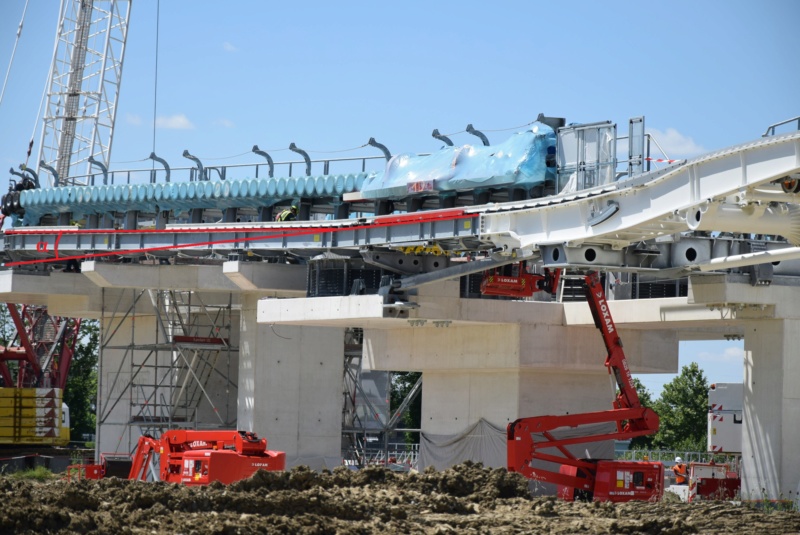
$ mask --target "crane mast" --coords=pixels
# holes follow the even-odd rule
[[[52,63],[47,84],[46,102],[37,166],[51,172],[50,186],[86,185],[91,182],[91,165],[97,165],[103,171],[108,168],[126,42],[131,0],[62,0]],[[0,384],[4,393],[0,398],[0,444],[53,444],[66,445],[69,440],[69,423],[62,400],[72,359],[79,336],[81,319],[50,316],[44,306],[5,304],[18,332],[9,346],[0,346]],[[84,177],[73,173],[86,163]]]
[[[128,22],[132,0],[62,0],[53,58],[47,84],[46,101],[37,164],[52,174],[51,185],[89,185],[92,164],[101,169],[108,169],[128,31]]]

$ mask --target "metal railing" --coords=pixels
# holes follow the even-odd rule
[[[670,161],[669,157],[653,135],[645,132],[644,137],[645,141],[644,150],[644,172],[649,172],[653,166],[659,168],[659,160]],[[617,160],[617,180],[628,175],[628,169],[633,160],[627,158]],[[626,135],[616,137],[617,147],[617,152],[619,155],[619,144],[624,141],[628,140],[630,136]],[[653,158],[653,146],[658,150],[657,157]]]
[[[769,126],[765,132],[762,137],[766,137],[775,135],[776,129],[778,127],[789,124],[795,122],[797,123],[795,130],[800,130],[800,116],[798,116],[793,118],[782,121]]]
[[[165,168],[109,170],[106,177],[101,173],[74,176],[70,177],[71,183],[87,185],[141,184],[178,181],[183,182],[214,180],[232,180],[248,178],[265,178],[269,176],[270,166],[267,162],[213,166],[169,167],[169,172]],[[382,169],[386,160],[384,156],[363,156],[355,157],[311,160],[311,176],[322,175],[367,172]],[[306,173],[306,162],[297,159],[273,163],[275,177],[288,177],[297,176],[298,168],[304,177]]]
[[[617,454],[617,460],[626,460],[641,461],[646,460],[662,462],[670,466],[675,464],[675,458],[680,457],[684,463],[688,463],[692,462],[705,463],[713,461],[718,464],[730,464],[739,458],[741,454],[684,451],[672,450],[658,450],[637,449],[633,450],[626,450]]]
[[[388,443],[388,449],[374,447],[358,448],[350,448],[344,453],[343,460],[344,465],[356,468],[362,468],[366,466],[384,466],[393,470],[402,471],[407,471],[413,468],[416,468],[419,455],[419,444],[393,443]]]

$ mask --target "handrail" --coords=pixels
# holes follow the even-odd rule
[[[112,185],[126,183],[147,183],[152,182],[151,176],[154,170],[150,168],[136,169],[108,170],[108,183]],[[355,170],[345,171],[341,173],[365,172],[367,161],[385,160],[385,156],[362,156],[358,157],[336,158],[310,160],[310,164],[322,164],[326,170],[331,163],[361,163],[359,172]],[[243,178],[258,178],[258,169],[268,166],[267,162],[251,162],[253,163],[218,165],[204,165],[204,171],[209,172],[214,169],[220,176],[226,175],[227,179],[231,179],[226,170],[253,169],[253,175]],[[273,167],[284,166],[288,167],[288,173],[285,177],[292,177],[293,166],[303,164],[302,168],[305,172],[305,160],[292,160],[288,161],[274,162]],[[182,172],[187,174],[186,182],[191,180],[189,175],[196,166],[188,166],[186,167],[170,167],[169,169],[172,174],[171,180],[175,182],[175,175]],[[70,177],[74,181],[94,186],[95,173]],[[155,170],[159,174],[163,174],[165,170]],[[140,181],[134,177],[141,175]],[[419,155],[428,155],[424,153]]]
[[[770,136],[775,135],[775,131],[776,127],[780,126],[796,121],[797,123],[797,129],[800,130],[800,116],[798,116],[793,118],[782,121],[769,126],[765,132],[762,137],[766,137]]]

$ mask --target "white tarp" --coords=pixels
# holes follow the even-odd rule
[[[451,435],[437,435],[425,433],[421,433],[419,455],[417,469],[421,471],[428,467],[433,467],[438,470],[443,470],[468,460],[483,463],[484,467],[501,468],[506,466],[506,429],[496,427],[486,420],[482,419],[459,434]]]

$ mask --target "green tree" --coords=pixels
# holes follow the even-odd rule
[[[5,303],[0,303],[0,345],[7,347],[12,341],[16,333],[16,328],[12,320]],[[6,361],[6,364],[12,374],[16,372],[16,361]],[[4,379],[0,378],[0,386],[7,387],[14,387],[14,384],[6,385]]]
[[[11,341],[16,333],[16,329],[7,308],[6,303],[0,303],[0,342],[3,346],[7,346]]]
[[[96,427],[95,411],[97,395],[97,372],[99,341],[99,322],[91,320],[84,320],[81,324],[79,341],[76,346],[71,365],[64,394],[64,401],[70,409],[70,434],[73,441],[81,441],[84,434],[94,434]]]
[[[670,382],[666,384],[660,398],[652,405],[660,418],[660,427],[658,432],[653,438],[653,446],[660,449],[702,451],[706,450],[707,434],[708,382],[702,371],[696,363],[682,367],[681,373]]]
[[[391,382],[390,413],[393,414],[399,408],[401,404],[421,375],[421,372],[394,372],[391,376]],[[422,397],[420,393],[410,405],[405,413],[401,417],[402,426],[414,429],[419,429],[421,425],[421,401]],[[405,442],[409,444],[418,442],[417,433],[405,433]]]
[[[642,382],[637,378],[633,378],[633,383],[638,395],[640,402],[643,407],[653,409],[654,403],[652,399],[652,394]],[[630,449],[648,449],[652,448],[654,437],[654,435],[647,435],[633,438],[630,445]]]

